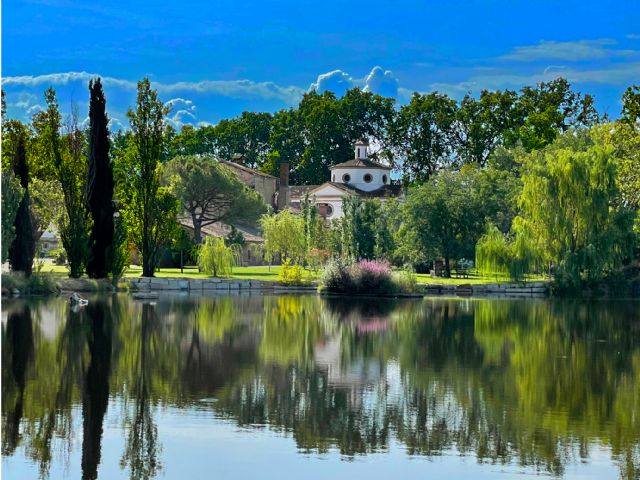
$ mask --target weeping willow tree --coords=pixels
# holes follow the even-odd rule
[[[612,147],[608,145],[597,145],[589,132],[567,132],[553,144],[538,152],[534,152],[524,159],[523,187],[520,199],[523,221],[529,228],[532,240],[542,247],[546,258],[555,265],[555,276],[560,285],[570,288],[579,287],[584,280],[596,280],[617,269],[631,253],[634,241],[632,228],[635,212],[620,204],[618,187],[616,183],[616,165]]]
[[[233,269],[239,262],[239,251],[236,245],[227,246],[222,238],[208,236],[199,248],[198,259],[198,265],[201,270],[214,277],[229,277],[232,273]]]
[[[532,241],[526,224],[520,218],[516,218],[512,227],[513,237],[511,241],[495,226],[491,224],[487,227],[487,231],[479,240],[476,247],[476,265],[479,272],[484,276],[507,277],[514,281],[522,281],[541,264],[541,256],[536,246]]]

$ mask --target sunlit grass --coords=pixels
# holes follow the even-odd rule
[[[470,284],[505,283],[510,281],[504,277],[483,277],[472,274],[467,278],[446,278],[440,277],[434,278],[429,274],[416,274],[418,283],[423,284],[455,285]],[[230,278],[254,280],[277,281],[281,266],[251,266],[247,267],[235,267]],[[156,271],[155,276],[161,278],[211,278],[204,273],[199,272],[196,266],[184,267],[183,272],[178,268],[161,268]],[[52,273],[62,276],[68,275],[68,270],[66,266],[61,266],[46,262],[40,271],[47,273]],[[141,277],[142,270],[141,266],[131,265],[125,273],[124,278]],[[318,281],[321,275],[321,271],[315,272],[305,269],[303,281]],[[528,277],[528,281],[539,281],[548,280],[548,277],[538,275]]]

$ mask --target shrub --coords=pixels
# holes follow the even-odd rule
[[[358,263],[350,263],[343,260],[332,260],[326,265],[321,283],[321,290],[336,293],[386,294],[400,293],[407,293],[415,291],[416,281],[415,274],[411,272],[398,275],[393,275],[388,261],[363,260]]]
[[[52,275],[40,273],[35,273],[28,277],[14,274],[2,275],[2,287],[9,290],[18,289],[22,295],[45,295],[57,293],[58,289],[55,279]]]
[[[329,261],[325,267],[321,281],[321,289],[332,292],[344,292],[353,291],[354,287],[349,268],[350,264],[343,259],[337,258]]]
[[[47,255],[53,258],[55,264],[58,265],[63,265],[65,264],[67,259],[65,250],[62,248],[57,248],[49,251]]]
[[[390,265],[387,261],[367,260],[362,260],[358,263],[350,268],[352,277],[357,291],[363,293],[373,292],[386,293],[390,293],[395,291],[392,278]]]
[[[414,271],[410,267],[406,267],[405,269],[399,272],[394,275],[394,280],[400,292],[407,293],[415,293],[417,290],[417,277]]]
[[[290,285],[298,285],[302,283],[303,275],[303,269],[300,265],[296,264],[292,264],[291,260],[288,257],[282,264],[279,275],[279,281],[285,284]]]

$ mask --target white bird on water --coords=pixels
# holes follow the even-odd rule
[[[88,304],[88,300],[85,299],[80,296],[77,292],[72,292],[74,293],[70,296],[69,300],[72,306],[85,306]]]

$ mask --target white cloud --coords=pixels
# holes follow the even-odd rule
[[[630,34],[626,35],[626,38],[634,40],[640,40],[640,34]]]
[[[169,108],[169,109],[173,109],[181,106],[185,109],[191,111],[195,111],[196,109],[195,104],[194,106],[193,101],[178,97],[168,100],[170,101],[165,102],[165,106]]]
[[[198,82],[178,82],[172,83],[152,82],[152,86],[162,94],[171,94],[183,92],[189,92],[205,94],[215,94],[240,99],[277,99],[289,104],[297,104],[303,93],[303,89],[292,86],[284,87],[271,82],[256,82],[249,80],[206,80]],[[101,75],[84,72],[67,72],[33,76],[22,76],[6,77],[1,81],[4,86],[38,87],[46,85],[60,86],[76,82],[88,84],[89,80]],[[101,77],[104,87],[117,87],[127,90],[136,90],[137,82],[111,77]]]
[[[563,42],[541,40],[537,45],[518,46],[510,53],[499,58],[503,60],[530,62],[551,60],[576,61],[606,59],[614,57],[629,56],[640,53],[632,50],[623,50],[612,48],[618,43],[612,39],[597,39],[595,40],[583,40]]]
[[[310,89],[322,93],[325,91],[330,91],[334,93],[338,96],[341,96],[345,94],[347,90],[355,86],[355,81],[349,74],[341,70],[337,69],[317,76],[316,82],[311,84]]]
[[[383,70],[380,66],[375,66],[365,79],[365,85],[364,90],[378,94],[382,96],[396,98],[398,95],[399,82],[393,73],[389,70]]]
[[[339,69],[318,75],[316,81],[310,85],[310,90],[315,90],[319,93],[326,91],[330,91],[334,93],[339,97],[345,94],[348,89],[356,87],[361,87],[364,91],[368,91],[379,94],[383,96],[396,98],[398,95],[398,81],[393,73],[389,70],[384,70],[379,66],[375,66],[363,79],[355,78],[348,73]]]
[[[541,72],[536,72],[529,74],[518,74],[506,72],[489,75],[479,75],[471,76],[468,80],[457,83],[433,83],[428,87],[432,90],[437,90],[455,97],[459,97],[471,91],[477,92],[482,89],[490,89],[519,88],[526,85],[534,85],[540,82],[547,82],[559,77],[565,78],[572,83],[593,83],[611,85],[624,86],[634,82],[640,77],[640,62],[619,64],[606,68],[583,69],[563,68],[556,66],[547,67]]]

